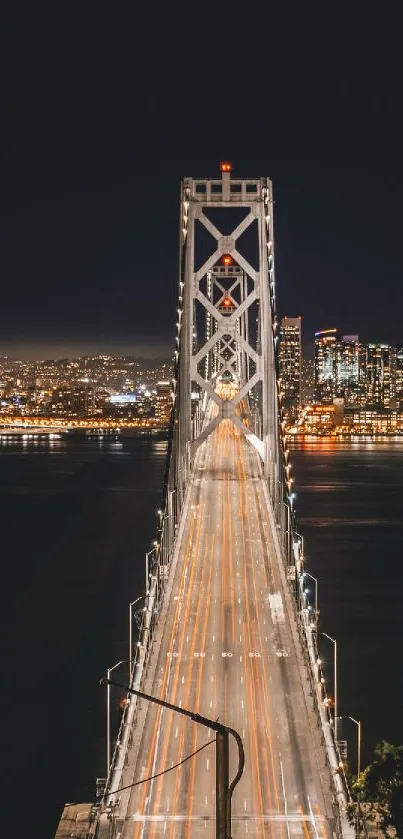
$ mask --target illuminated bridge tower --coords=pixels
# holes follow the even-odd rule
[[[260,453],[273,500],[276,496],[281,478],[278,426],[278,398],[276,382],[276,321],[275,316],[272,183],[268,178],[232,178],[230,164],[222,163],[220,179],[183,178],[181,195],[181,248],[175,392],[177,485],[182,495],[198,447],[224,418],[230,418]],[[216,388],[217,380],[224,374],[238,385],[236,394],[231,400],[221,398]],[[248,418],[240,411],[241,403],[248,405]]]

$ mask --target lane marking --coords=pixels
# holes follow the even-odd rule
[[[288,821],[288,814],[287,801],[285,787],[283,767],[282,760],[280,754],[279,758],[282,787],[284,800],[284,812],[286,819],[286,826],[288,839],[290,839],[290,829]]]
[[[272,620],[274,624],[285,624],[285,618],[284,607],[281,592],[276,592],[269,595],[269,603],[271,612]]]

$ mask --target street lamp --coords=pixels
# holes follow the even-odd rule
[[[109,688],[110,684],[123,688],[128,692],[146,700],[190,718],[194,722],[215,731],[216,753],[216,839],[229,839],[231,835],[231,801],[233,792],[243,773],[245,760],[243,742],[238,732],[234,729],[219,722],[205,717],[196,712],[191,711],[135,689],[110,680],[108,670],[108,678],[100,679],[100,684]],[[238,750],[238,768],[233,780],[229,782],[229,737],[230,733],[234,737]]]
[[[110,753],[110,699],[110,676],[111,672],[121,665],[126,663],[129,661],[129,668],[130,666],[131,660],[120,660],[120,661],[110,668],[107,669],[107,699],[106,722],[106,751],[107,757],[106,778],[110,777],[109,776],[110,762],[111,758]]]
[[[129,660],[128,658],[129,664],[129,682],[130,684],[131,672],[131,665],[133,657],[132,654],[133,639],[132,632],[132,610],[134,605],[144,598],[145,595],[141,595],[133,601],[129,603]]]
[[[318,582],[317,578],[312,575],[312,574],[305,570],[301,573],[303,578],[308,577],[314,581],[315,589],[315,624],[317,630],[318,618]]]
[[[361,771],[361,753],[362,731],[362,725],[360,720],[357,720],[351,716],[348,715],[338,716],[338,719],[347,719],[353,721],[357,726],[357,779],[359,778]]]
[[[149,588],[149,557],[153,555],[152,554],[157,552],[158,546],[158,542],[155,540],[153,547],[150,551],[146,552],[145,558],[146,558],[145,566],[146,576],[146,592],[148,592]]]
[[[334,733],[336,745],[338,741],[337,721],[338,717],[338,701],[337,678],[337,641],[325,632],[321,632],[320,634],[326,637],[333,643],[334,647]]]

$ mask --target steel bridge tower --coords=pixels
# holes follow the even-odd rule
[[[259,452],[273,502],[278,499],[283,476],[281,447],[279,440],[279,407],[276,372],[277,324],[275,310],[273,211],[272,184],[268,178],[233,178],[229,163],[222,163],[220,179],[183,178],[181,190],[179,299],[175,356],[176,372],[174,383],[175,413],[176,484],[182,498],[197,448],[224,418],[230,418]],[[217,381],[224,375],[236,383],[237,393],[231,400],[223,399],[216,390]],[[248,411],[240,410],[246,404]]]

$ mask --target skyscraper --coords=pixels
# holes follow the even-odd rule
[[[371,343],[366,346],[365,357],[366,405],[381,408],[390,408],[394,406],[395,390],[395,350],[391,345]]]
[[[360,347],[358,335],[345,335],[337,345],[336,350],[335,391],[335,395],[344,399],[345,404],[350,406],[359,405],[361,400],[361,393],[359,383],[359,369]]]
[[[398,411],[403,412],[403,343],[396,348],[395,384],[395,391],[396,407]]]
[[[314,402],[321,404],[331,404],[336,395],[337,369],[337,347],[339,340],[339,331],[335,328],[323,330],[315,333],[315,383]]]
[[[301,403],[301,364],[302,360],[301,337],[301,316],[293,318],[291,317],[284,317],[281,321],[280,332],[279,355],[279,374],[281,378],[284,396],[283,401],[283,405],[286,416],[291,420],[296,420]]]
[[[172,394],[172,386],[170,381],[161,380],[156,383],[155,415],[157,422],[162,426],[167,426],[169,425],[173,401]]]

